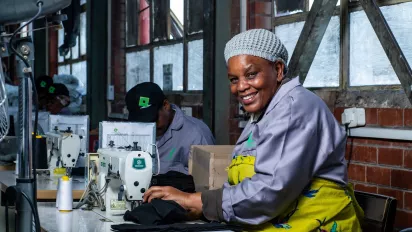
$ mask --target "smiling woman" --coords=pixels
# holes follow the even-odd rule
[[[324,102],[314,94],[303,87],[297,77],[290,79],[285,77],[288,54],[284,46],[275,34],[263,29],[253,29],[237,35],[226,44],[225,52],[231,91],[243,105],[245,110],[252,116],[235,146],[232,163],[228,168],[228,182],[220,189],[191,194],[182,192],[170,187],[153,187],[146,192],[144,199],[149,202],[154,198],[174,200],[190,212],[194,218],[203,216],[212,221],[242,224],[249,231],[324,231],[361,231],[359,220],[363,217],[363,212],[356,201],[352,187],[348,184],[345,157],[346,135]]]

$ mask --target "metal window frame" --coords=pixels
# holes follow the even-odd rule
[[[373,91],[380,90],[393,90],[397,91],[402,89],[402,85],[376,85],[354,86],[350,86],[349,81],[350,76],[349,69],[350,50],[349,37],[349,17],[352,12],[364,10],[359,0],[355,1],[341,0],[340,6],[336,6],[333,15],[340,15],[340,68],[339,87],[325,87],[307,88],[312,90],[335,91],[360,91],[369,90]],[[277,26],[296,22],[305,21],[309,13],[308,11],[291,15],[276,17],[273,18],[274,29]],[[378,6],[387,6],[399,4],[407,2],[411,2],[411,0],[377,0],[376,2]]]
[[[164,91],[166,95],[177,94],[189,95],[192,94],[202,94],[204,90],[188,90],[188,46],[189,42],[204,39],[204,35],[203,31],[196,33],[189,34],[188,26],[189,18],[188,16],[189,12],[189,0],[184,0],[184,29],[182,38],[170,39],[168,30],[166,33],[167,35],[164,40],[155,41],[154,36],[154,32],[153,28],[154,24],[154,19],[153,10],[150,10],[150,44],[129,46],[125,47],[126,53],[148,50],[150,51],[150,81],[153,82],[154,80],[154,49],[158,47],[164,46],[168,46],[183,43],[183,91]],[[170,28],[170,25],[167,27]],[[153,0],[151,3],[153,4]]]

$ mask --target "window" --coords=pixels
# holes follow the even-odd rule
[[[127,50],[126,59],[126,89],[128,90],[138,83],[149,81],[156,82],[165,92],[182,92],[201,91],[203,88],[203,5],[195,0],[127,0],[126,41]]]
[[[310,10],[313,4],[314,0],[274,0],[274,12],[276,17],[291,15],[308,11]],[[340,4],[340,0],[338,0],[337,6],[341,5]]]
[[[378,39],[376,34],[371,25],[364,11],[357,11],[350,14],[350,80],[350,86],[356,86],[379,85],[399,85],[400,82]],[[409,2],[400,4],[388,6],[384,6],[380,8],[407,60],[410,65],[412,64],[412,45],[409,40],[412,36],[412,18],[409,16],[412,9],[412,2]]]
[[[87,72],[86,49],[86,0],[81,0],[81,8],[79,30],[79,36],[76,37],[76,45],[69,50],[65,57],[61,56],[59,52],[58,57],[58,74],[70,74],[74,76],[80,80],[85,86],[85,92],[87,92]],[[65,32],[63,28],[58,31],[58,49],[64,42]]]

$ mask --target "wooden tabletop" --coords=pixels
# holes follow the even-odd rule
[[[55,200],[57,193],[57,185],[58,177],[48,176],[39,175],[37,181],[37,200]],[[7,187],[11,186],[16,185],[16,180],[17,176],[15,175],[14,171],[3,171],[0,168],[0,189],[2,192],[6,192]],[[85,187],[85,183],[84,178],[78,177],[79,178],[74,177],[73,182],[73,199],[79,200],[84,193]]]

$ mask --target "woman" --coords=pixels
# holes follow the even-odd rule
[[[353,196],[353,190],[348,185],[346,163],[344,158],[346,139],[345,133],[322,100],[314,94],[302,87],[298,78],[284,79],[287,69],[285,64],[288,59],[288,54],[282,43],[272,32],[262,29],[255,29],[241,33],[230,40],[225,47],[225,58],[228,65],[228,74],[231,92],[239,99],[245,110],[251,114],[251,118],[239,139],[234,150],[232,163],[228,169],[229,180],[221,189],[192,194],[184,193],[170,187],[153,187],[146,192],[143,200],[150,201],[155,198],[175,201],[195,216],[204,215],[207,219],[233,223],[241,223],[253,230],[262,231],[346,231],[361,231],[359,220],[363,213]]]

